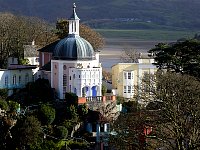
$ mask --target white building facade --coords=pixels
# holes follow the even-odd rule
[[[28,82],[33,82],[33,70],[32,72],[33,67],[20,68],[18,65],[18,68],[14,69],[1,69],[0,72],[0,89],[8,89],[8,95],[11,95],[13,92],[13,90],[18,89],[24,88]]]
[[[84,39],[79,36],[79,19],[76,13],[74,4],[72,16],[69,21],[69,32],[67,37],[59,41],[55,47],[52,55],[51,64],[51,85],[56,91],[60,99],[65,99],[65,93],[68,92],[75,93],[79,97],[91,97],[102,96],[101,92],[102,84],[102,68],[99,62],[99,53],[94,51],[90,43]]]

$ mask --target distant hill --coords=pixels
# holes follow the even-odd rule
[[[132,29],[152,29],[156,28],[177,29],[181,28],[192,29],[200,29],[200,0],[0,0],[0,12],[11,12],[15,14],[30,16],[36,16],[44,19],[50,22],[55,23],[58,18],[66,18],[70,16],[72,9],[72,3],[76,1],[77,8],[78,6],[77,12],[82,22],[91,26],[95,28],[109,28]]]

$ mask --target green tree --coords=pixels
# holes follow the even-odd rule
[[[71,120],[75,123],[77,123],[79,117],[77,113],[77,107],[76,107],[73,105],[72,105],[68,108],[69,110],[69,114],[71,118]]]
[[[41,128],[41,125],[37,118],[36,118],[33,116],[27,116],[29,117],[22,118],[18,120],[16,125],[12,128],[12,132],[13,142],[19,150],[20,149],[27,148],[31,146],[32,148],[35,144],[36,146],[39,141],[39,144],[43,136]]]
[[[41,102],[46,103],[52,101],[54,98],[54,93],[48,80],[46,79],[39,79],[41,78],[37,79],[35,82],[31,83],[28,83],[26,86],[27,96],[26,101],[23,102],[28,105],[31,104]]]
[[[68,135],[68,131],[66,127],[62,126],[58,126],[54,129],[54,133],[55,137],[56,137],[60,139],[66,139],[67,135]]]
[[[6,89],[0,89],[0,98],[5,99],[7,98],[8,94],[8,90]]]
[[[104,85],[102,85],[102,94],[104,97],[107,91],[107,87]]]
[[[88,110],[87,105],[85,104],[78,106],[78,114],[80,118],[84,118],[85,116],[86,114],[87,116]]]
[[[72,130],[73,126],[73,121],[69,120],[66,120],[61,124],[69,130],[67,131]]]
[[[43,125],[48,125],[52,124],[53,120],[54,122],[55,117],[55,113],[56,113],[54,108],[53,108],[50,106],[44,104],[43,103],[40,107],[38,114],[38,118],[40,118],[40,122],[41,121]]]
[[[77,107],[78,105],[78,96],[76,94],[72,93],[66,93],[65,96],[67,106],[75,105],[73,106]]]
[[[57,147],[57,145],[54,141],[45,139],[46,140],[42,140],[44,141],[36,145],[32,145],[30,146],[30,150],[59,150]]]
[[[12,111],[17,111],[17,110],[20,106],[20,104],[14,101],[8,101],[8,103],[10,110],[10,111],[14,112]]]
[[[0,108],[6,111],[7,111],[9,107],[7,102],[5,100],[1,99],[0,100]]]
[[[84,38],[88,41],[90,42],[90,43],[93,47],[96,52],[97,50],[102,48],[104,44],[104,41],[101,35],[93,30],[87,26],[82,24],[80,24],[80,36]],[[67,36],[68,34],[68,21],[63,19],[62,20],[58,20],[56,24],[57,33],[55,33],[59,36],[58,37],[62,39],[63,38]]]
[[[154,49],[149,50],[149,53],[154,57],[155,61],[155,65],[160,69],[166,69],[170,71],[174,71],[178,73],[187,74],[188,74],[195,77],[200,78],[200,51],[199,47],[200,45],[200,41],[193,39],[189,40],[188,40],[177,42],[172,44],[160,43],[153,48]]]
[[[28,59],[24,59],[23,58],[19,59],[19,64],[24,65],[28,65],[30,63]]]

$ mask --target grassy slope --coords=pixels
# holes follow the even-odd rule
[[[176,40],[182,38],[190,38],[194,37],[195,34],[199,32],[197,31],[179,31],[161,30],[123,30],[105,29],[96,29],[96,31],[100,33],[103,37],[108,38],[121,38],[130,39],[147,40]]]

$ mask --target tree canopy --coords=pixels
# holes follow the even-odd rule
[[[159,142],[174,149],[182,150],[185,149],[189,149],[193,150],[195,149],[199,149],[199,143],[200,139],[199,130],[200,124],[199,120],[200,116],[200,82],[194,77],[188,75],[184,75],[172,73],[168,73],[162,75],[158,78],[157,91],[154,95],[156,96],[153,98],[162,102],[162,111],[161,115],[162,119],[160,121],[157,125],[157,136],[160,140]]]
[[[147,104],[147,107],[136,111],[135,113],[131,110],[126,114],[122,114],[114,124],[113,128],[117,133],[117,135],[112,137],[113,141],[110,142],[115,144],[116,146],[117,140],[124,144],[123,141],[128,142],[126,143],[129,147],[131,143],[137,146],[141,145],[141,135],[144,139],[143,141],[147,142],[145,147],[154,147],[154,149],[164,147],[167,149],[172,149],[181,150],[185,149],[192,150],[199,149],[200,133],[199,135],[200,121],[200,82],[194,77],[187,75],[183,75],[180,73],[163,72],[157,74],[155,78],[151,78],[151,82],[141,83],[141,87],[137,92],[137,102],[154,102],[156,105],[149,107]],[[144,137],[144,130],[146,126],[148,127],[152,127],[152,131],[150,134],[150,136]],[[145,91],[146,94],[141,94],[140,91]],[[144,84],[148,84],[145,87]],[[155,88],[152,90],[153,86]]]
[[[42,121],[40,122],[44,125],[49,125],[54,121],[55,117],[55,109],[50,106],[44,104],[43,103],[40,107],[38,115],[38,118]]]
[[[160,69],[165,69],[179,73],[186,74],[196,77],[200,79],[200,41],[199,41],[195,39],[189,39],[191,40],[179,41],[175,43],[168,44],[164,43],[160,43],[156,45],[154,49],[149,50],[149,53],[154,56],[155,60],[155,65]]]
[[[4,68],[6,67],[7,59],[9,56],[13,56],[19,58],[19,59],[23,59],[24,53],[24,45],[27,45],[34,40],[36,41],[37,45],[43,46],[55,40],[56,36],[53,32],[53,28],[49,24],[45,22],[40,19],[32,17],[15,16],[15,15],[8,13],[0,13],[0,68]]]
[[[36,118],[33,116],[27,116],[29,117],[22,118],[18,120],[16,125],[13,127],[12,131],[13,141],[18,148],[21,149],[24,147],[30,147],[31,145],[36,146],[39,141],[40,143],[42,136],[43,138],[42,134],[41,125],[37,118]]]

